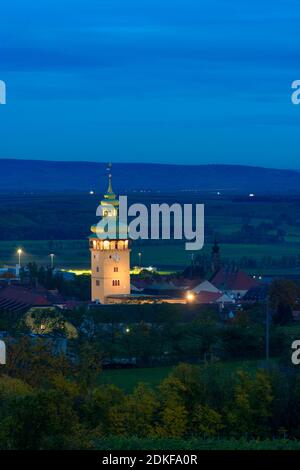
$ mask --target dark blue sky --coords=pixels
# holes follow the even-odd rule
[[[299,141],[300,107],[291,105],[291,82],[300,78],[300,15],[299,0],[96,0],[10,0],[1,6],[0,51],[0,78],[7,83],[7,105],[0,107],[0,157],[63,160],[134,161],[188,163],[235,163],[300,169],[300,146]]]

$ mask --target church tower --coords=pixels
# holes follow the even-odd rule
[[[113,238],[109,237],[105,239],[101,238],[97,225],[92,225],[91,230],[92,233],[89,238],[89,244],[91,255],[91,297],[92,301],[104,304],[113,302],[113,297],[109,301],[109,297],[125,295],[130,294],[130,245],[126,230],[119,227],[119,202],[113,191],[112,184],[112,175],[109,173],[109,179],[108,190],[100,204],[102,216],[112,218],[110,221],[116,223],[117,232],[113,234]]]

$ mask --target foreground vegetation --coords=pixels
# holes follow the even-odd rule
[[[300,379],[297,367],[291,364],[291,341],[299,338],[299,328],[292,319],[292,310],[299,302],[300,284],[292,281],[274,281],[269,288],[269,299],[272,316],[270,327],[270,361],[264,361],[265,349],[265,307],[264,303],[245,305],[231,315],[212,306],[155,304],[98,306],[87,308],[83,305],[75,310],[49,309],[31,309],[25,313],[0,312],[0,329],[6,331],[7,353],[8,363],[0,369],[0,449],[100,449],[106,446],[110,448],[159,448],[164,445],[173,448],[254,448],[297,448],[300,437]],[[31,266],[28,275],[50,287],[54,284],[64,292],[82,293],[88,285],[86,277],[80,276],[70,283],[52,276],[52,271]],[[59,341],[68,345],[65,353],[56,347]],[[106,370],[121,365],[133,368],[130,370]]]
[[[104,369],[99,376],[99,385],[106,385],[110,384],[114,385],[128,393],[132,392],[139,383],[144,383],[149,386],[156,387],[173,372],[175,366],[168,366],[166,367],[131,368],[127,369]],[[241,360],[221,362],[218,366],[222,368],[222,372],[229,375],[233,374],[238,370],[242,370],[250,374],[250,376],[254,375],[259,369],[267,367],[264,360],[241,361]],[[276,366],[278,360],[274,359],[270,361],[271,366]],[[194,365],[195,369],[200,368],[200,370],[209,365],[209,362],[205,366]]]
[[[0,449],[135,449],[139,448],[198,449],[244,449],[299,448],[297,441],[300,437],[300,377],[286,365],[258,368],[250,373],[239,368],[231,371],[221,364],[210,364],[200,367],[182,363],[176,367],[155,387],[140,382],[129,393],[112,384],[99,384],[100,362],[94,348],[87,344],[80,344],[78,359],[73,363],[61,356],[54,356],[45,344],[37,341],[34,345],[24,338],[10,345],[8,366],[1,368],[0,383]]]
[[[136,437],[131,438],[121,437],[111,437],[109,438],[99,439],[96,443],[96,450],[152,450],[195,450],[199,451],[214,450],[229,450],[227,451],[242,450],[254,451],[261,450],[300,450],[300,442],[296,440],[280,439],[267,439],[263,440],[245,439],[217,439],[209,438],[205,439],[193,438],[188,439],[170,438],[152,438],[144,439]]]

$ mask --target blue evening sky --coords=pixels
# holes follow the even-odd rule
[[[291,104],[291,82],[300,78],[300,1],[295,0],[16,0],[10,0],[1,4],[0,51],[0,78],[7,83],[7,104],[0,107],[0,158],[18,158],[59,160],[138,161],[169,163],[234,163],[300,169],[300,145],[299,141],[300,107]]]

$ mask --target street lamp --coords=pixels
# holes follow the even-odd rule
[[[195,298],[195,296],[193,292],[188,292],[186,296],[187,301],[189,302],[193,302]]]
[[[142,253],[140,252],[138,253],[139,259],[139,265],[141,268],[141,263]]]
[[[18,256],[18,260],[19,268],[21,268],[21,256],[23,253],[23,251],[20,247],[17,251]]]
[[[54,256],[56,255],[53,254],[48,255],[50,256],[51,260],[51,267],[53,270],[54,266]]]

